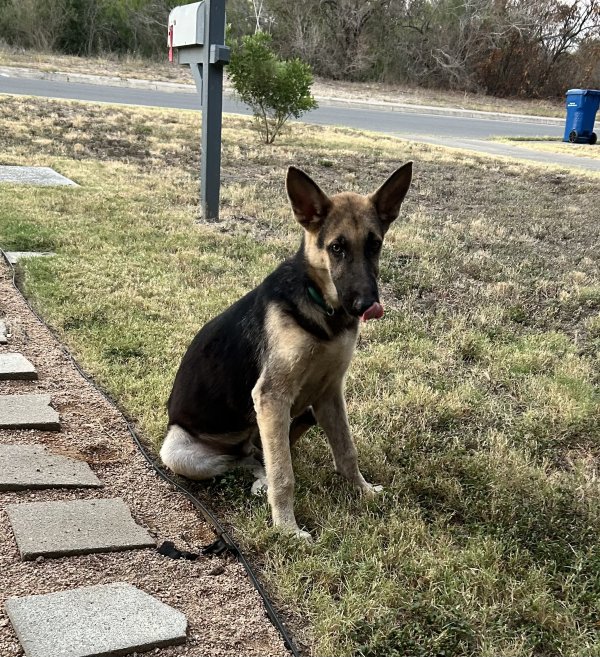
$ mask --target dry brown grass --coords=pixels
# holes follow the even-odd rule
[[[0,46],[0,66],[10,66],[35,69],[46,72],[62,72],[115,77],[124,79],[130,78],[146,80],[188,83],[193,85],[193,80],[188,67],[178,66],[168,63],[165,49],[165,62],[151,61],[130,55],[124,56],[108,56],[88,58],[12,48],[5,46]]]
[[[593,159],[600,159],[600,144],[593,145],[585,144],[573,144],[557,140],[545,139],[537,139],[528,140],[523,138],[517,139],[499,138],[494,141],[506,143],[529,150],[568,155]]]

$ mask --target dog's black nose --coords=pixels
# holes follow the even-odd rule
[[[352,309],[357,316],[362,316],[366,310],[370,308],[373,304],[377,302],[377,298],[358,298],[354,300],[352,305]]]

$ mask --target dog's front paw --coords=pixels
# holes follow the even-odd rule
[[[268,490],[268,483],[266,478],[260,478],[256,479],[252,485],[251,490],[251,494],[258,496],[266,495]]]
[[[298,528],[292,532],[296,539],[302,540],[308,543],[312,543],[313,541],[312,535],[308,532]]]
[[[382,485],[375,485],[365,482],[359,487],[365,497],[372,499],[376,497],[379,493],[383,492],[384,489]]]
[[[312,543],[313,539],[310,533],[299,528],[296,524],[286,523],[279,523],[281,524],[276,524],[276,528],[287,535],[291,536],[307,543]]]

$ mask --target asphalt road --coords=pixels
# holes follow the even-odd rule
[[[346,127],[380,132],[415,141],[475,151],[491,155],[547,164],[578,168],[590,171],[600,171],[600,160],[573,155],[531,151],[518,146],[488,141],[491,137],[542,137],[561,137],[563,133],[562,125],[549,125],[534,123],[405,112],[373,108],[366,108],[322,102],[319,108],[302,117],[302,121],[308,123]],[[0,76],[0,93],[83,100],[87,101],[150,106],[169,108],[199,110],[200,104],[198,94],[181,92],[170,92],[126,87]],[[250,114],[249,108],[231,98],[225,97],[223,110],[227,113]]]
[[[341,126],[374,131],[406,137],[429,137],[480,140],[495,136],[562,136],[562,127],[556,126],[438,115],[406,113],[376,109],[336,106],[322,103],[320,107],[302,117],[303,122],[325,125]],[[195,94],[95,85],[72,82],[62,82],[11,77],[0,77],[0,93],[19,94],[93,101],[185,109],[200,109],[199,97]],[[231,98],[225,98],[223,112],[249,114],[249,108]]]

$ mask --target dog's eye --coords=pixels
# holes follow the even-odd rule
[[[331,244],[329,248],[334,255],[338,256],[342,256],[344,253],[343,247],[338,243],[336,242]]]
[[[374,253],[378,253],[381,248],[382,244],[382,242],[378,240],[377,240],[370,243],[370,250]]]

